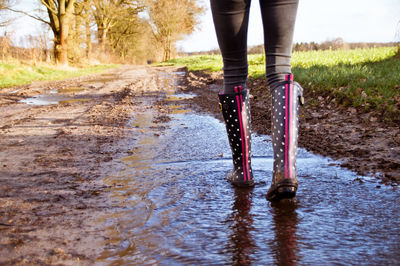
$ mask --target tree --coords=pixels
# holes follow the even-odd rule
[[[196,4],[198,0],[39,0],[40,6],[39,10],[26,12],[19,10],[15,10],[8,6],[9,10],[23,14],[49,25],[54,35],[54,57],[57,64],[66,65],[70,62],[78,62],[84,58],[84,51],[87,59],[96,53],[91,53],[92,47],[92,38],[94,31],[97,36],[100,49],[99,57],[108,61],[116,55],[121,59],[130,62],[144,62],[148,60],[158,60],[162,51],[164,60],[168,60],[175,49],[175,43],[185,35],[193,32],[198,22],[199,15],[204,9]],[[1,4],[19,0],[0,0]],[[97,31],[93,29],[92,25],[97,25]],[[108,53],[104,57],[106,49]]]
[[[68,64],[68,37],[70,28],[73,21],[74,9],[74,4],[77,0],[40,0],[42,4],[46,7],[50,22],[44,21],[51,26],[54,36],[54,51],[55,57],[57,64],[66,65]]]
[[[85,1],[81,1],[75,2],[74,13],[74,22],[72,26],[72,34],[70,34],[69,50],[69,58],[74,57],[73,60],[81,61],[82,57],[82,44],[85,43],[85,51],[84,51],[86,59],[90,59],[92,47],[92,43],[91,34],[92,36],[91,27],[92,18],[91,15],[91,10],[92,0],[87,0]]]
[[[100,48],[103,53],[107,43],[109,31],[113,27],[119,22],[123,20],[128,23],[130,22],[128,17],[124,16],[127,12],[132,15],[135,16],[144,9],[144,4],[142,0],[93,0],[93,14],[97,27],[97,35]]]
[[[155,41],[153,37],[151,28],[147,21],[143,18],[141,18],[137,15],[133,15],[128,17],[130,18],[129,24],[122,20],[121,20],[112,28],[109,34],[109,39],[110,45],[114,54],[118,54],[120,59],[121,59],[125,62],[136,63],[144,63],[150,60],[154,60],[157,58],[156,45]],[[132,19],[136,17],[136,20]]]
[[[1,50],[0,48],[1,54],[1,58],[0,60],[5,60],[8,55],[9,49],[11,47],[11,43],[12,43],[11,39],[8,33],[6,32],[2,35],[4,36],[0,36],[0,44]]]
[[[192,33],[195,29],[195,27],[198,23],[199,15],[203,12],[203,8],[197,5],[197,0],[149,0],[149,13],[150,21],[153,31],[154,37],[161,46],[163,50],[163,60],[169,60],[171,56],[171,52],[175,49],[175,43],[186,35]]]
[[[46,8],[48,15],[49,19],[48,21],[43,18],[39,15],[34,15],[20,10],[16,10],[9,7],[7,9],[17,13],[21,13],[44,23],[50,26],[53,32],[54,36],[54,54],[57,64],[66,65],[68,64],[68,41],[69,31],[73,21],[74,11],[74,5],[78,0],[40,0],[40,3]],[[84,1],[86,0],[79,0]]]

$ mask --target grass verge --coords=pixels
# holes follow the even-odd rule
[[[313,95],[333,97],[336,104],[346,107],[353,107],[365,112],[371,112],[385,121],[400,122],[400,56],[398,47],[377,48],[346,50],[335,50],[295,52],[292,57],[292,71],[297,81],[309,91],[313,91]],[[208,71],[220,71],[222,67],[222,58],[218,55],[193,56],[171,60],[165,63],[180,66],[186,66],[189,71],[203,70]],[[249,78],[260,79],[265,79],[265,56],[261,54],[248,56],[249,68]]]
[[[75,68],[73,67],[59,67],[54,65],[48,64],[42,64],[34,65],[30,63],[19,62],[15,61],[8,62],[0,62],[0,88],[28,84],[34,81],[45,81],[60,80],[68,78],[81,76],[101,72],[105,70],[118,67],[120,65],[99,65],[84,67]]]

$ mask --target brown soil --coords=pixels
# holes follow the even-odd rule
[[[41,82],[15,88],[5,88],[0,91],[0,233],[0,265],[46,265],[50,264],[83,265],[91,265],[101,253],[106,245],[101,220],[105,216],[112,205],[107,197],[109,188],[102,183],[103,178],[119,169],[121,163],[120,159],[130,153],[128,144],[135,136],[128,122],[141,111],[153,109],[163,117],[165,110],[156,104],[148,105],[141,103],[144,96],[156,101],[168,85],[155,74],[162,72],[172,72],[173,68],[125,67],[105,74],[95,75],[56,82]],[[55,89],[69,91],[70,100],[51,105],[34,106],[18,102],[22,99],[37,95],[52,95],[50,91]]]
[[[339,161],[341,165],[363,175],[370,175],[378,177],[386,184],[396,185],[400,180],[400,129],[399,125],[388,126],[368,113],[362,113],[354,108],[344,108],[334,104],[333,98],[320,96],[315,91],[310,91],[305,88],[305,104],[301,110],[300,121],[300,127],[299,146],[315,153],[330,157]],[[218,105],[218,99],[217,94],[222,85],[222,73],[209,74],[201,71],[189,72],[186,78],[182,83],[184,88],[195,93],[200,96],[193,99],[193,103],[200,107],[200,110],[213,113],[217,117],[222,120]],[[251,94],[251,103],[252,127],[253,131],[262,134],[270,134],[270,108],[271,96],[265,80],[250,80],[248,84]]]

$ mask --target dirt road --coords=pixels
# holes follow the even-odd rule
[[[125,67],[105,74],[56,82],[41,82],[17,88],[2,89],[0,103],[0,235],[0,264],[74,264],[78,261],[83,264],[89,263],[100,254],[103,240],[101,230],[94,222],[102,217],[110,206],[107,202],[107,187],[102,184],[101,178],[118,168],[118,160],[112,159],[122,157],[130,152],[125,144],[129,138],[133,138],[128,121],[145,109],[153,109],[162,114],[165,110],[156,105],[146,106],[137,103],[144,97],[157,98],[170,84],[166,84],[164,79],[159,79],[155,73],[173,71],[167,68]]]

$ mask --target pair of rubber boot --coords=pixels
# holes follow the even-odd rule
[[[266,195],[267,199],[271,201],[295,197],[298,185],[296,168],[298,129],[298,119],[299,105],[303,103],[303,89],[298,83],[293,81],[293,75],[291,74],[286,76],[286,80],[278,84],[271,88],[272,100],[272,122],[271,126],[274,157],[272,184]],[[248,89],[237,86],[234,94],[219,94],[220,108],[222,112],[225,122],[233,159],[233,169],[227,176],[227,180],[233,184],[240,187],[249,187],[254,186],[254,180],[251,165],[251,130],[250,101]]]

